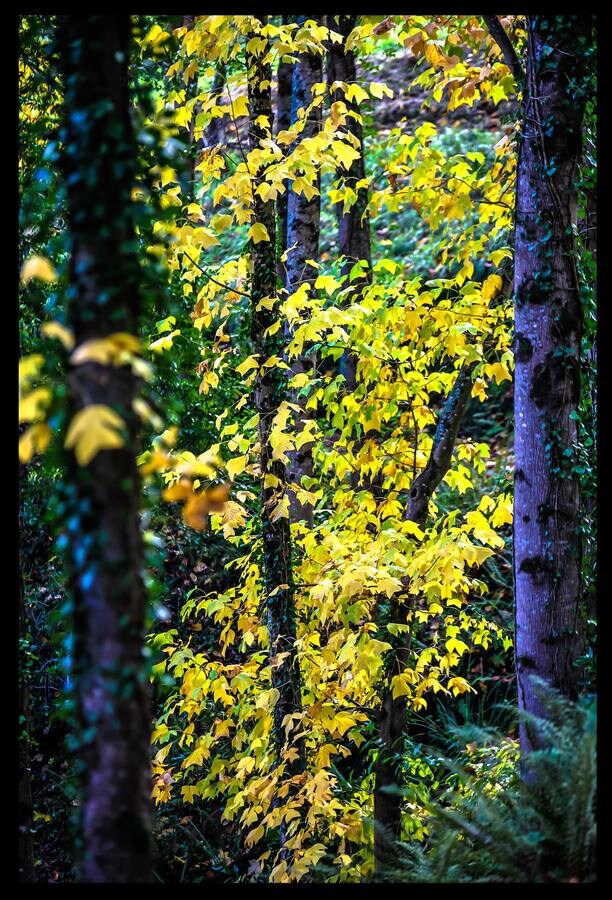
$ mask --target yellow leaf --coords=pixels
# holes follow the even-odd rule
[[[152,365],[147,361],[139,357],[133,357],[131,360],[131,365],[132,371],[136,376],[141,378],[146,381],[151,382],[154,377],[154,371]]]
[[[194,230],[192,234],[192,238],[194,245],[198,245],[204,248],[205,250],[219,243],[217,238],[208,228],[200,227]]]
[[[330,297],[335,290],[342,286],[332,275],[319,275],[315,282],[315,289],[323,289]]]
[[[451,636],[445,643],[445,647],[451,652],[457,652],[461,656],[464,652],[469,651],[468,645],[461,641]]]
[[[174,338],[181,334],[181,330],[176,330],[164,335],[149,345],[149,349],[159,353],[171,348],[173,343]]]
[[[19,373],[18,377],[20,390],[25,389],[37,376],[44,363],[44,357],[40,354],[33,354],[23,357],[19,361]]]
[[[281,460],[284,464],[289,464],[289,459],[286,455],[286,451],[295,449],[295,444],[293,438],[284,432],[273,430],[269,439],[272,450],[272,460]]]
[[[48,446],[51,436],[51,430],[46,423],[39,423],[30,426],[24,434],[19,438],[19,456],[20,462],[24,463],[28,462],[35,454],[44,452]]]
[[[341,736],[352,727],[356,724],[356,720],[350,715],[341,711],[334,718],[330,725],[329,729],[331,733],[336,732]]]
[[[186,500],[192,493],[192,486],[190,480],[187,478],[181,478],[164,489],[162,493],[162,499],[167,502],[172,502],[182,500]]]
[[[186,106],[175,108],[174,121],[178,126],[187,128],[189,127],[190,115],[188,108]],[[171,178],[170,180],[176,180]]]
[[[295,447],[298,451],[305,444],[313,442],[317,433],[318,429],[316,421],[312,419],[308,419],[303,430],[299,434],[295,435]]]
[[[271,184],[267,182],[262,182],[254,191],[261,197],[264,202],[268,202],[270,200],[275,200],[278,195],[284,191],[284,186],[276,183]],[[294,183],[294,190],[295,188],[295,181]]]
[[[161,169],[161,183],[162,187],[168,184],[173,182],[177,182],[177,178],[176,173],[172,168],[166,166]]]
[[[490,520],[494,528],[497,528],[505,524],[512,523],[513,517],[512,502],[510,498],[507,501],[499,504],[493,513]]]
[[[289,500],[288,495],[284,494],[273,510],[270,516],[270,521],[276,521],[281,518],[289,518]]]
[[[494,298],[501,289],[503,283],[501,277],[496,274],[492,274],[485,279],[482,289],[482,295],[485,300],[490,300]]]
[[[161,723],[156,726],[151,736],[151,743],[154,743],[159,740],[168,735],[169,731],[167,724]]]
[[[233,116],[235,117],[246,116],[249,114],[248,101],[246,95],[241,95],[233,99],[231,107]]]
[[[403,673],[392,677],[391,681],[392,693],[392,698],[396,699],[402,696],[409,696],[412,691],[410,684]]]
[[[307,374],[302,372],[303,373],[298,373],[291,378],[288,385],[291,388],[300,388],[304,386],[310,382],[309,376]]]
[[[182,799],[187,803],[194,803],[194,797],[198,796],[199,790],[199,785],[182,785],[181,790]]]
[[[493,363],[486,367],[487,374],[494,377],[496,384],[500,384],[503,380],[511,380],[512,377],[507,368],[503,363]]]
[[[52,395],[50,389],[43,387],[38,387],[19,401],[19,422],[35,422],[43,417],[45,408],[49,405]]]
[[[73,448],[79,465],[86,466],[102,450],[118,449],[124,446],[124,441],[118,430],[126,426],[122,418],[111,408],[102,404],[91,404],[76,413],[71,422],[65,441],[66,448]]]
[[[458,676],[456,676],[449,679],[447,683],[448,688],[450,688],[455,696],[469,691],[476,693],[475,689],[463,678]]]
[[[170,465],[170,459],[168,455],[155,447],[153,452],[147,451],[137,458],[137,462],[143,475],[147,475],[157,471],[165,471]]]
[[[256,308],[258,312],[263,309],[269,310],[273,309],[276,302],[276,298],[272,297],[263,297],[258,303]]]
[[[431,139],[437,132],[436,126],[431,122],[426,122],[421,125],[415,130],[415,136],[420,142],[425,142]]]
[[[226,462],[226,469],[230,478],[232,480],[245,469],[248,462],[248,455],[243,455]]]
[[[258,360],[253,356],[251,356],[246,359],[239,365],[236,367],[236,371],[241,375],[245,375],[249,371],[258,367]]]
[[[485,383],[482,378],[476,378],[472,387],[471,396],[476,397],[482,401],[486,400],[486,396]]]
[[[311,200],[313,196],[319,195],[319,190],[306,179],[302,175],[294,179],[291,186],[292,190],[297,194],[303,194],[306,198],[307,202]]]
[[[132,334],[121,332],[109,335],[105,338],[88,340],[77,346],[70,356],[70,362],[74,365],[79,365],[91,362],[119,365],[131,361],[132,356],[140,350],[140,340]]]
[[[280,319],[278,319],[264,331],[264,336],[271,336],[275,334],[280,328],[282,323]]]
[[[67,350],[71,350],[74,346],[74,336],[70,330],[58,322],[54,321],[52,322],[44,323],[41,327],[41,334],[46,337],[51,338],[56,338],[61,341],[61,342]]]
[[[259,841],[263,837],[264,833],[264,825],[259,825],[258,827],[252,830],[246,835],[245,842],[247,846],[251,846]]]
[[[181,481],[171,489],[167,489],[163,495],[164,499],[186,499],[182,514],[184,522],[195,530],[201,531],[208,528],[208,517],[210,512],[222,512],[229,495],[231,482],[211,486],[205,491],[198,493],[193,493],[193,487],[187,479],[181,479]]]
[[[279,357],[277,355],[273,355],[266,360],[262,365],[261,369],[263,371],[268,368],[275,366],[279,368],[289,369],[288,365]]]
[[[503,259],[512,257],[512,253],[509,248],[504,248],[494,251],[489,254],[489,258],[493,264],[493,265],[498,266]]]
[[[146,401],[139,397],[136,397],[132,403],[132,408],[142,420],[151,424],[155,429],[159,429],[163,427],[163,421],[153,410]]]
[[[325,744],[319,749],[317,759],[317,768],[327,768],[330,763],[330,757],[332,753],[338,753],[334,744]]]
[[[483,543],[495,548],[502,549],[505,544],[504,540],[490,527],[489,523],[483,515],[478,510],[472,510],[465,515],[466,524],[463,528],[467,531],[473,531],[474,536]]]
[[[233,220],[233,216],[228,214],[219,214],[214,216],[211,220],[211,226],[218,232],[224,231],[231,226]]]
[[[359,158],[359,153],[355,148],[344,142],[339,140],[332,143],[330,148],[344,169],[348,170],[354,161]]]
[[[270,239],[266,226],[261,223],[256,223],[250,227],[246,237],[252,239],[255,244],[264,241],[269,241]]]
[[[165,430],[159,437],[155,439],[155,442],[159,441],[163,442],[166,446],[171,447],[175,446],[178,434],[178,426],[172,426]]]
[[[251,756],[243,756],[238,762],[236,769],[236,777],[241,780],[245,775],[253,770],[255,766],[255,758]]]
[[[397,636],[403,632],[408,633],[411,631],[411,627],[409,624],[395,623],[387,623],[387,629],[392,635]]]
[[[295,136],[293,132],[286,130],[280,130],[276,136],[276,141],[278,144],[285,145],[290,144],[294,140]]]
[[[370,87],[370,92],[372,96],[378,99],[382,99],[386,95],[391,98],[393,97],[393,90],[389,88],[386,84],[377,82],[371,82]]]
[[[357,84],[350,84],[345,93],[346,99],[350,102],[354,101],[358,104],[365,100],[369,99],[366,91]]]
[[[33,255],[23,264],[21,272],[21,280],[26,285],[33,277],[46,282],[53,282],[57,280],[57,273],[49,261],[41,256]]]

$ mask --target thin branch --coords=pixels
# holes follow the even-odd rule
[[[200,270],[205,277],[222,288],[231,292],[236,293],[249,299],[251,299],[251,295],[236,288],[220,282],[213,277],[200,266],[186,251],[182,251],[187,258]]]
[[[514,48],[505,30],[501,24],[497,16],[491,15],[483,15],[483,19],[491,36],[501,51],[504,61],[513,74],[518,85],[524,80],[524,72],[522,66]]]

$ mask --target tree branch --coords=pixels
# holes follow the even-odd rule
[[[472,384],[472,366],[461,370],[441,412],[429,458],[424,469],[414,481],[411,487],[406,515],[406,519],[422,525],[426,518],[429,499],[449,469],[458,430],[470,397]]]
[[[498,46],[502,54],[505,63],[511,71],[517,83],[521,83],[524,78],[524,72],[522,66],[514,48],[508,36],[496,15],[483,15],[482,18],[491,36]]]

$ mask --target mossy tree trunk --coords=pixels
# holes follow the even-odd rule
[[[309,198],[304,194],[299,194],[289,189],[287,204],[287,227],[286,244],[288,251],[286,266],[286,287],[289,294],[294,293],[304,281],[313,284],[316,278],[316,270],[308,264],[308,260],[317,261],[319,250],[320,214],[320,172],[313,185],[317,192]],[[314,97],[312,90],[313,85],[322,81],[322,56],[316,53],[304,53],[293,66],[291,101],[291,125],[298,120],[298,111],[307,109]],[[307,444],[289,454],[288,478],[290,482],[301,483],[302,477],[313,477],[312,444]],[[313,522],[313,509],[311,504],[301,504],[292,490],[290,494],[290,521],[303,523],[310,528]],[[320,105],[314,107],[307,116],[300,139],[305,141],[316,136],[321,128],[322,110]],[[291,375],[312,371],[315,360],[312,354],[305,353],[291,361]],[[296,416],[295,430],[300,432],[310,414],[302,407]],[[297,16],[296,21],[301,27],[308,17]],[[287,325],[285,331],[287,341],[291,339],[291,328]],[[294,395],[291,401],[299,406],[300,400]]]
[[[85,882],[148,882],[152,880],[150,826],[150,716],[148,700],[148,673],[144,658],[145,592],[142,577],[143,555],[139,519],[139,478],[135,461],[138,423],[131,407],[138,385],[130,365],[74,364],[68,374],[69,412],[71,416],[96,403],[112,408],[126,423],[124,447],[99,451],[86,465],[79,465],[71,452],[68,457],[65,504],[71,568],[70,587],[74,608],[74,663],[79,735],[78,761],[81,784],[78,879]],[[140,301],[140,275],[130,193],[135,183],[136,149],[130,115],[127,68],[132,34],[129,15],[60,16],[57,28],[65,81],[65,114],[61,137],[63,173],[66,179],[70,254],[67,318],[77,345],[118,332],[136,333]]]
[[[31,759],[30,746],[30,703],[29,674],[24,651],[27,644],[27,631],[25,617],[25,601],[21,547],[18,562],[18,636],[20,645],[19,649],[21,654],[18,689],[18,760],[19,764],[18,783],[18,826],[19,830],[18,841],[18,881],[26,883],[33,882],[35,878],[32,830],[33,818]],[[20,493],[23,497],[24,467],[20,465],[19,478]],[[21,535],[21,517],[19,513],[19,532]]]
[[[276,134],[284,130],[288,130],[291,123],[292,86],[293,72],[293,62],[285,61],[281,58],[278,64],[277,74],[276,112],[274,125]],[[277,264],[279,280],[284,284],[286,280],[286,274],[283,262],[279,259],[287,247],[287,224],[288,192],[285,192],[278,197],[276,202],[277,224],[277,241],[278,255]],[[282,25],[289,25],[293,17],[284,15],[282,19]]]
[[[356,262],[365,261],[367,265],[361,278],[354,279],[351,283],[357,291],[352,298],[359,303],[359,287],[364,288],[371,280],[371,253],[370,224],[367,210],[369,194],[365,179],[365,168],[363,144],[363,128],[359,106],[353,101],[347,100],[342,89],[338,88],[334,93],[333,101],[343,101],[347,108],[346,123],[341,127],[355,138],[354,146],[360,151],[343,178],[344,184],[356,192],[356,202],[344,212],[344,203],[337,203],[336,210],[338,229],[338,252],[344,258],[341,273],[348,276]],[[328,83],[343,82],[350,84],[357,81],[356,61],[354,51],[346,49],[346,40],[357,23],[357,15],[328,16],[328,27],[343,36],[342,43],[329,42],[328,53]],[[353,390],[356,384],[356,372],[357,358],[355,354],[347,353],[341,360],[341,372],[345,376],[348,388]]]
[[[547,15],[528,16],[528,51],[522,132],[520,137],[517,182],[514,291],[515,303],[515,470],[514,571],[516,603],[516,661],[520,710],[536,715],[544,715],[543,704],[531,676],[537,676],[570,698],[578,694],[581,675],[574,662],[583,653],[585,626],[581,598],[580,486],[573,453],[578,434],[576,417],[580,394],[580,353],[583,319],[575,259],[576,174],[581,152],[581,135],[588,85],[588,71],[592,50],[593,17],[581,15]],[[521,751],[532,749],[533,737],[525,723],[520,730]]]
[[[283,759],[287,746],[283,722],[285,716],[301,712],[301,682],[296,646],[296,622],[291,554],[290,524],[287,516],[275,516],[275,510],[286,489],[287,477],[285,464],[280,459],[273,459],[270,437],[273,420],[281,403],[288,395],[286,371],[279,366],[271,366],[257,376],[255,384],[255,404],[259,419],[259,432],[262,503],[263,574],[271,658],[287,653],[272,668],[272,687],[278,691],[273,714],[274,738],[279,762]],[[283,356],[283,331],[279,328],[274,335],[267,331],[279,319],[280,313],[276,288],[275,213],[273,200],[264,202],[254,189],[254,221],[265,226],[270,239],[251,244],[252,275],[251,302],[251,338],[253,350],[261,364],[273,355]],[[273,117],[270,86],[271,70],[261,55],[247,52],[248,92],[250,119],[250,149],[256,149],[266,133],[256,122],[259,116],[265,116],[272,125]],[[285,772],[300,772],[304,763],[303,740],[294,744],[298,752],[294,759],[285,758]],[[277,301],[271,309],[260,307],[260,300],[272,297]],[[255,189],[258,183],[258,174],[253,172]],[[266,485],[265,475],[272,476]]]

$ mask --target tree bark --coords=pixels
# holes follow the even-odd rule
[[[296,623],[291,555],[290,525],[288,517],[274,517],[274,511],[286,488],[287,481],[285,463],[272,458],[270,436],[273,420],[288,391],[285,370],[276,366],[271,366],[257,376],[255,384],[255,404],[259,419],[260,462],[262,486],[263,577],[271,658],[288,654],[271,668],[273,686],[278,692],[273,715],[273,731],[278,760],[282,759],[287,744],[283,722],[285,716],[301,712],[301,682],[296,646]],[[255,190],[261,178],[253,172],[254,178],[254,220],[266,227],[270,240],[252,243],[251,339],[253,350],[261,364],[273,355],[282,356],[283,337],[281,328],[273,336],[266,332],[280,317],[276,287],[275,230],[274,201],[264,202]],[[258,116],[266,116],[271,124],[273,117],[270,87],[271,75],[270,65],[263,62],[261,55],[247,53],[248,91],[250,118],[250,149],[256,149],[266,133],[256,122]],[[304,764],[303,740],[294,743],[298,751],[296,759],[286,761],[285,772],[300,772]],[[259,308],[260,301],[266,297],[275,297],[273,309]],[[265,474],[273,476],[274,485],[265,486]]]
[[[516,608],[516,663],[520,711],[539,716],[545,715],[542,698],[531,676],[537,676],[569,697],[576,697],[582,676],[573,663],[583,652],[585,628],[581,595],[580,485],[574,469],[573,446],[577,437],[576,413],[580,394],[580,347],[583,319],[575,261],[575,244],[572,230],[576,217],[576,191],[574,179],[581,152],[581,138],[594,17],[579,15],[537,15],[528,17],[528,53],[522,133],[520,143],[517,179],[514,292],[515,300],[515,452],[514,569]],[[535,739],[524,721],[519,731],[522,754],[532,749]]]
[[[306,261],[317,260],[319,248],[320,212],[320,174],[318,173],[314,186],[318,192],[310,199],[289,189],[287,205],[287,248],[290,248],[286,264],[286,286],[288,294],[295,292],[303,282],[314,284],[316,272]],[[301,55],[293,67],[291,109],[291,124],[297,121],[299,109],[305,110],[313,99],[312,86],[322,81],[322,59],[319,53],[307,53]],[[288,477],[290,482],[301,483],[303,476],[313,477],[312,445],[309,444],[289,453]],[[300,503],[295,493],[290,491],[290,518],[292,522],[301,522],[312,528],[313,518],[313,505]],[[317,106],[310,113],[301,134],[301,140],[307,140],[317,135],[321,126],[321,106]],[[314,357],[306,352],[292,361],[290,367],[292,376],[302,372],[311,373],[314,365]],[[301,431],[304,424],[312,415],[303,407],[296,416],[295,431]],[[286,324],[285,335],[287,342],[292,338],[292,329]],[[297,24],[302,27],[308,16],[297,16]],[[299,406],[300,402],[295,393],[291,398],[293,403]]]
[[[31,763],[29,721],[29,676],[21,659],[20,663],[18,705],[19,718],[18,743],[18,759],[19,765],[18,782],[19,826],[18,849],[18,879],[20,883],[29,883],[35,881],[33,841],[32,834],[33,814],[31,776]],[[18,562],[18,633],[21,653],[21,642],[27,642],[25,616],[25,603],[23,579],[23,571],[20,552]],[[20,483],[23,477],[23,468],[20,464]],[[21,534],[21,516],[19,512],[19,531]]]
[[[387,678],[378,720],[379,738],[379,755],[376,762],[375,777],[374,808],[375,825],[374,838],[375,878],[381,880],[395,853],[394,842],[401,838],[401,767],[404,737],[408,718],[406,697],[392,698],[391,678],[402,671],[410,662],[409,642],[405,635],[390,639],[394,645],[387,661]],[[422,527],[427,519],[429,500],[449,469],[458,431],[470,398],[472,383],[471,368],[461,371],[440,415],[427,465],[415,480],[410,490],[406,518]],[[409,605],[393,602],[389,621],[406,625]]]
[[[293,63],[280,61],[278,65],[277,76],[277,97],[275,123],[275,134],[289,129],[291,122],[292,85],[293,71]],[[286,191],[277,198],[276,205],[277,218],[278,272],[278,279],[284,284],[286,280],[286,273],[280,257],[287,248],[287,222],[288,192]],[[290,23],[292,16],[282,16],[282,24],[286,25]]]
[[[336,205],[339,254],[344,257],[341,273],[348,276],[356,261],[366,261],[368,265],[364,276],[351,282],[357,291],[352,298],[359,303],[359,290],[371,283],[371,249],[369,217],[367,211],[369,197],[367,187],[363,184],[357,189],[357,184],[365,179],[365,170],[363,146],[363,128],[360,119],[348,114],[343,129],[355,137],[360,153],[344,176],[344,183],[356,192],[358,198],[351,208],[344,212],[342,202]],[[357,23],[357,15],[341,15],[336,17],[329,17],[328,26],[343,36],[342,44],[330,42],[328,50],[328,81],[330,85],[339,80],[350,84],[357,81],[355,54],[345,46],[346,40]],[[350,390],[355,389],[357,357],[348,352],[342,356],[341,369]],[[344,102],[348,111],[360,116],[359,106],[354,102],[347,100],[342,89],[338,88],[334,93],[333,100]]]
[[[148,674],[144,659],[144,630],[146,595],[141,575],[143,558],[139,518],[139,478],[135,460],[138,423],[131,407],[138,385],[130,365],[72,364],[68,377],[70,416],[92,404],[102,404],[115,410],[126,423],[127,438],[123,448],[99,451],[87,465],[79,465],[69,452],[65,490],[66,526],[70,549],[70,586],[74,609],[74,664],[80,748],[78,754],[81,787],[79,880],[83,882],[151,882],[150,793]],[[65,81],[65,114],[61,138],[66,182],[70,249],[68,319],[77,345],[118,332],[136,333],[140,301],[140,279],[131,198],[136,172],[136,148],[130,119],[128,77],[131,25],[129,15],[62,16],[57,26]]]
[[[187,182],[185,194],[189,198],[189,202],[195,202],[195,168],[196,164],[195,129],[195,115],[190,123],[187,141],[188,143],[186,172],[187,178]],[[183,15],[182,20],[182,26],[188,29],[193,29],[195,15]]]

